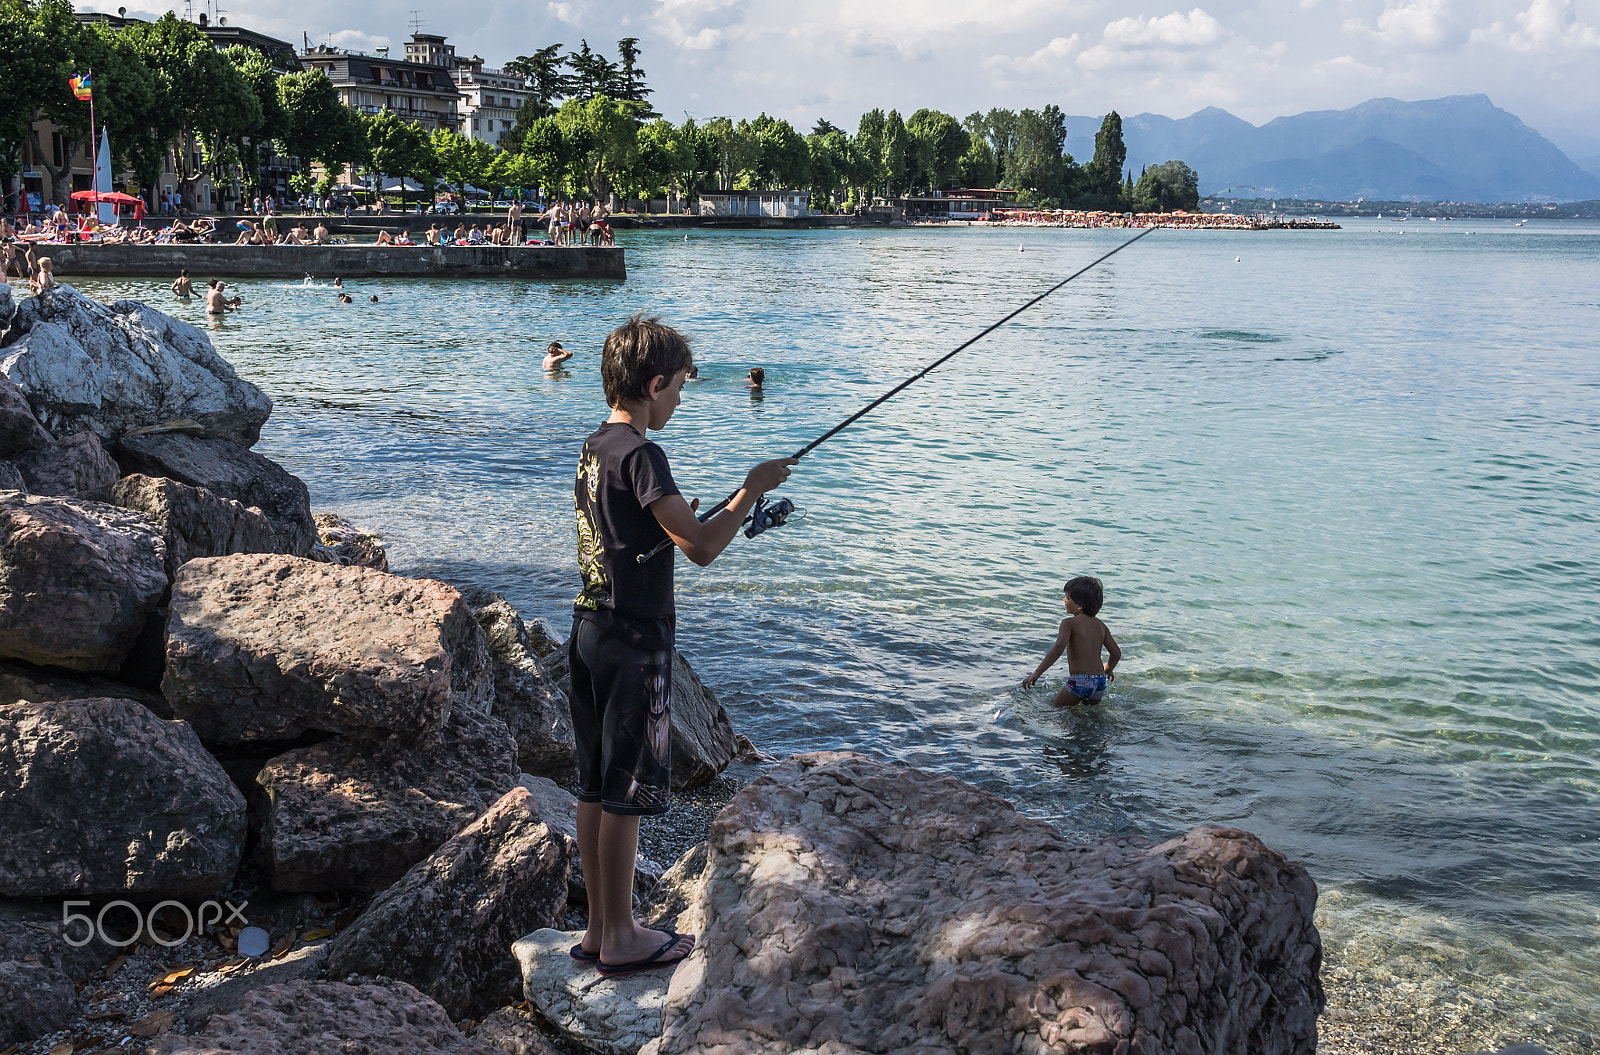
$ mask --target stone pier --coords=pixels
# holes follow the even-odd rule
[[[186,267],[197,282],[213,277],[301,277],[309,275],[319,278],[424,277],[500,277],[536,280],[565,279],[626,279],[626,268],[622,247],[496,246],[382,246],[370,244],[265,246],[171,243],[152,245],[39,245],[34,255],[51,257],[56,276],[143,275],[173,276]]]

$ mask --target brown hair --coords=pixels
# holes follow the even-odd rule
[[[753,367],[749,373],[749,379],[757,386],[764,384],[764,369],[761,367]]]
[[[648,398],[650,381],[657,376],[671,377],[691,364],[692,358],[688,338],[657,318],[638,314],[608,335],[602,351],[601,372],[607,402],[611,407]]]

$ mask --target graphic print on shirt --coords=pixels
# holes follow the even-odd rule
[[[604,566],[602,541],[591,518],[598,496],[600,478],[598,458],[585,447],[579,462],[577,477],[581,490],[589,496],[587,506],[580,500],[574,501],[578,529],[580,570],[583,581],[583,590],[574,601],[575,607],[597,611],[601,601],[609,597],[611,590]]]

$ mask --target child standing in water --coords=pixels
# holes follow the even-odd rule
[[[1103,604],[1103,585],[1098,578],[1081,576],[1068,581],[1064,588],[1064,605],[1070,616],[1061,622],[1056,641],[1034,672],[1022,681],[1023,688],[1030,687],[1066,652],[1069,663],[1068,680],[1053,701],[1056,706],[1075,706],[1081,703],[1098,703],[1103,697],[1122,653],[1106,625],[1096,617]],[[1104,648],[1109,660],[1102,665],[1101,655]]]

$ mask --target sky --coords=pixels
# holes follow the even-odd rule
[[[554,42],[576,47],[580,39],[614,57],[618,38],[638,36],[654,105],[670,118],[773,114],[807,131],[818,117],[852,130],[863,110],[932,108],[961,117],[977,109],[1058,106],[1071,115],[1158,113],[1177,118],[1216,105],[1258,125],[1280,115],[1349,107],[1378,96],[1417,100],[1483,92],[1576,158],[1600,156],[1600,0],[1205,0],[1205,6],[1175,6],[1171,0],[810,0],[485,0],[465,5],[412,0],[224,0],[220,13],[232,23],[283,38],[364,50],[387,44],[399,53],[416,11],[426,32],[445,34],[462,54],[479,54],[490,67]],[[84,9],[114,10],[119,4],[99,0]],[[128,14],[154,17],[134,0]],[[191,10],[214,12],[204,0]]]

